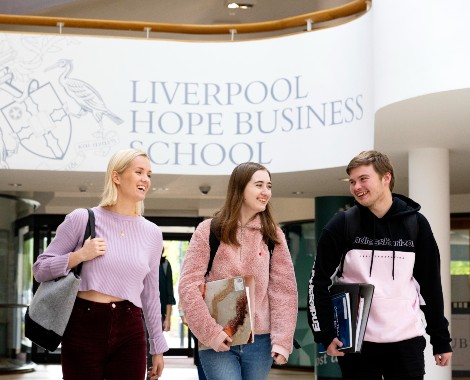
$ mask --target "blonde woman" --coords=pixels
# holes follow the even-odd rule
[[[127,149],[116,152],[109,161],[101,203],[93,209],[96,225],[96,238],[87,240],[81,247],[88,216],[87,209],[77,209],[68,214],[56,232],[56,237],[36,261],[33,268],[35,278],[38,282],[47,281],[67,274],[74,267],[83,262],[80,287],[72,314],[63,337],[61,355],[63,380],[98,380],[111,379],[142,380],[146,377],[146,337],[142,316],[143,312],[149,334],[150,352],[152,356],[152,366],[148,374],[152,380],[160,377],[163,369],[163,353],[169,349],[162,333],[162,326],[159,296],[159,266],[162,249],[162,234],[158,226],[143,218],[143,202],[151,184],[151,173],[150,160],[144,151]]]

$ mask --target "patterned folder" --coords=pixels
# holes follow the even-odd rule
[[[211,315],[223,328],[223,329],[232,339],[230,346],[252,343],[254,338],[252,321],[254,321],[253,309],[254,311],[255,284],[254,275],[229,278],[208,282],[201,285],[201,292]],[[199,343],[199,349],[202,350],[210,348]]]

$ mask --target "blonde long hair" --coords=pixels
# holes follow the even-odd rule
[[[104,188],[99,206],[103,207],[108,206],[112,206],[116,204],[118,199],[118,193],[116,184],[114,183],[112,175],[114,171],[121,174],[128,168],[133,160],[137,157],[142,156],[149,159],[148,155],[144,151],[131,148],[120,150],[113,154],[108,164],[107,170],[105,178]],[[135,210],[137,215],[142,215],[144,211],[144,201],[138,201]]]

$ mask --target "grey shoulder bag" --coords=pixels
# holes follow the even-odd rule
[[[26,312],[25,319],[25,336],[38,345],[49,351],[55,351],[61,342],[66,327],[72,311],[79,288],[82,262],[77,267],[73,268],[67,275],[53,280],[40,283]],[[95,238],[95,225],[94,214],[92,210],[88,209],[89,217],[84,236],[83,243],[88,237]]]

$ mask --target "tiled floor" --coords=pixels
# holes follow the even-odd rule
[[[196,368],[194,367],[192,359],[185,358],[165,357],[165,368],[161,380],[198,380]],[[0,374],[0,380],[61,380],[61,369],[60,365],[37,365],[33,372],[9,374]],[[273,368],[270,373],[268,380],[314,380],[314,375],[312,371],[304,371],[296,369],[283,369]],[[470,380],[470,377],[464,378],[453,378],[453,380]]]
[[[172,380],[176,379],[181,380],[198,380],[197,372],[192,359],[167,357],[165,360],[165,368],[161,380]],[[21,374],[10,374],[0,375],[0,380],[61,380],[61,369],[60,365],[37,365],[35,371]],[[280,380],[284,379],[295,380],[313,380],[314,378],[313,372],[309,371],[304,371],[284,369],[272,369],[268,379],[271,380]]]

